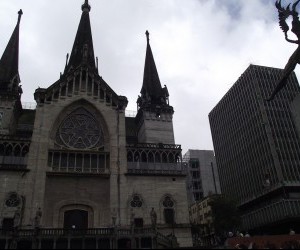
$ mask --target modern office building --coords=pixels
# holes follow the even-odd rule
[[[210,150],[193,150],[189,149],[184,155],[183,159],[186,166],[188,170],[187,182],[187,186],[189,205],[191,205],[196,202],[210,195],[215,194],[221,194],[218,171],[215,158],[214,151]]]
[[[250,65],[237,81],[210,113],[209,118],[222,192],[236,199],[242,212],[243,229],[269,232],[289,232],[289,227],[300,229],[299,225],[300,213],[300,142],[293,116],[291,105],[300,92],[299,85],[295,73],[292,73],[285,88],[270,102],[265,101],[274,89],[276,82],[280,77],[282,70],[273,68],[254,65]]]
[[[182,163],[181,146],[176,144],[173,128],[173,107],[169,104],[167,88],[161,85],[150,45],[148,31],[143,84],[138,101],[138,111],[136,117],[125,117],[125,111],[128,101],[126,97],[116,94],[99,74],[94,52],[90,20],[91,5],[85,0],[82,9],[81,17],[71,54],[59,79],[47,88],[39,88],[35,90],[36,110],[23,109],[21,102],[22,91],[18,69],[19,47],[19,34],[22,11],[19,12],[18,22],[0,61],[0,187],[0,248],[24,249],[35,248],[51,249],[142,248],[169,248],[174,246],[187,247],[192,245],[186,189],[186,173]],[[64,30],[69,27],[59,27]],[[36,57],[38,52],[34,51]]]
[[[214,220],[212,212],[211,202],[213,201],[215,197],[220,197],[217,193],[204,198],[200,200],[191,205],[189,209],[190,216],[190,220],[192,225],[193,231],[192,229],[193,235],[193,242],[194,246],[212,246],[216,244],[214,224]]]

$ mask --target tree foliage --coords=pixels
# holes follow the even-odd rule
[[[239,212],[235,201],[227,197],[222,195],[218,195],[213,197],[210,203],[212,211],[212,215],[214,228],[216,234],[221,236],[226,234],[230,231],[233,231],[240,226],[241,222],[241,220]]]

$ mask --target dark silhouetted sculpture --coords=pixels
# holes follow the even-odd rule
[[[269,98],[268,101],[272,100],[275,96],[287,83],[288,78],[289,76],[293,71],[298,63],[300,63],[300,23],[298,15],[298,12],[296,11],[296,7],[300,0],[297,0],[292,6],[292,11],[290,8],[290,3],[285,9],[281,4],[281,0],[277,0],[279,1],[276,1],[275,5],[278,10],[279,16],[279,24],[281,28],[285,34],[285,38],[288,42],[298,44],[298,48],[295,51],[290,58],[283,71],[281,77],[277,83],[275,88],[273,92]],[[291,31],[297,36],[297,40],[292,40],[288,38],[288,35],[289,27],[286,21],[289,16],[292,16],[293,20],[292,21],[292,26]]]
[[[40,226],[41,219],[42,215],[42,211],[40,207],[39,207],[37,211],[36,210],[36,215],[34,219],[34,226],[35,228],[39,228]]]
[[[152,228],[156,229],[154,228],[156,228],[157,219],[157,215],[153,207],[150,213],[151,221]]]

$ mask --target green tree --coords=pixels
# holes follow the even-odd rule
[[[210,203],[210,204],[212,211],[213,224],[215,231],[216,236],[225,237],[229,231],[233,231],[240,226],[241,222],[241,220],[239,212],[235,201],[234,200],[223,195],[217,195],[213,197]]]

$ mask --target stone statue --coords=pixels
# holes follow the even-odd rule
[[[157,219],[157,215],[153,207],[152,208],[150,214],[151,220],[151,224],[153,228],[156,228]]]
[[[131,210],[130,221],[130,225],[133,225],[134,223],[135,214],[132,208]]]
[[[293,71],[298,63],[300,63],[300,23],[298,15],[298,12],[296,11],[296,7],[300,0],[297,0],[292,6],[292,11],[290,8],[290,4],[285,8],[281,6],[281,0],[277,0],[275,4],[276,8],[278,9],[279,17],[279,24],[285,35],[285,38],[288,42],[297,44],[299,46],[298,47],[293,54],[292,54],[283,71],[281,77],[277,83],[275,88],[270,96],[267,100],[267,101],[271,101],[280,90],[287,84],[287,80],[289,76]],[[288,38],[288,35],[289,27],[286,21],[289,16],[292,16],[293,20],[292,21],[292,26],[291,31],[297,36],[297,40],[292,40]]]
[[[113,210],[111,214],[112,218],[113,227],[117,226],[116,225],[117,213],[115,208],[113,208]]]
[[[40,207],[39,207],[37,211],[36,210],[36,215],[34,219],[34,226],[35,228],[39,228],[40,227],[40,223],[42,215],[42,211]]]
[[[130,226],[131,230],[134,230],[135,223],[134,222],[135,218],[135,214],[133,210],[134,209],[131,209],[130,222]]]
[[[14,224],[14,228],[18,228],[20,226],[21,222],[21,215],[19,211],[16,211],[14,217],[14,222],[13,220]]]
[[[17,244],[18,246],[17,239],[15,238],[13,238],[10,243],[9,248],[10,249],[17,249]]]

